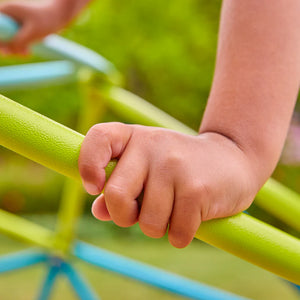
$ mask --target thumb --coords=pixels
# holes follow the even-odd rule
[[[129,125],[113,122],[115,123],[105,123],[94,125],[88,132],[82,144],[80,152],[78,164],[79,166],[79,171],[82,178],[83,184],[88,193],[95,195],[100,193],[104,187],[105,181],[105,168],[111,159],[120,157],[124,151],[132,135],[133,127]]]
[[[112,219],[107,208],[103,194],[102,194],[93,202],[92,209],[92,213],[94,216],[96,218],[102,221],[111,221]]]

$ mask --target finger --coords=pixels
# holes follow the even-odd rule
[[[104,195],[107,208],[112,219],[118,226],[125,227],[131,226],[138,221],[139,209],[139,205],[137,200],[138,196],[142,193],[145,180],[147,179],[148,162],[144,154],[140,152],[140,148],[135,145],[131,147],[130,142],[121,156],[117,165],[107,183],[104,190]]]
[[[105,183],[105,168],[110,160],[121,155],[125,148],[131,136],[132,128],[127,125],[119,123],[105,123],[103,124],[98,124],[92,127],[88,132],[82,144],[80,152],[78,164],[79,164],[79,171],[82,178],[83,184],[88,193],[95,195],[101,192]]]
[[[103,193],[93,202],[92,207],[92,213],[94,216],[96,218],[102,221],[108,221],[112,220],[111,216],[110,215],[106,206],[106,205]]]
[[[150,172],[150,173],[147,179],[147,183],[144,190],[144,195],[140,213],[139,218],[139,225],[144,234],[150,237],[155,238],[160,238],[165,235],[168,225],[169,221],[172,211],[174,196],[174,192],[172,183],[171,178],[163,175],[156,172]]]
[[[16,21],[18,22],[20,21],[19,17],[22,12],[19,7],[21,3],[20,1],[14,1],[14,3],[10,3],[4,2],[6,3],[0,3],[0,12],[11,17],[12,18]],[[24,3],[23,4],[24,6]]]
[[[190,244],[194,237],[201,223],[201,210],[199,206],[199,200],[195,198],[195,193],[191,192],[187,192],[183,193],[175,191],[175,201],[171,217],[168,235],[170,243],[177,248],[183,248]],[[198,194],[199,198],[202,195]]]
[[[11,53],[10,49],[5,46],[1,44],[0,45],[0,52],[2,56],[9,56]]]
[[[27,22],[27,23],[23,25],[11,41],[7,43],[7,47],[9,47],[13,53],[14,53],[20,54],[25,53],[29,51],[27,50],[31,43],[37,40],[37,37],[35,33],[36,29],[35,29],[33,24],[29,22]]]

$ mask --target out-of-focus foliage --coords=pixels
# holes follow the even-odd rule
[[[102,53],[116,64],[119,69],[125,74],[127,88],[144,97],[155,104],[196,129],[200,121],[208,94],[212,76],[216,49],[217,33],[219,19],[220,1],[179,0],[159,1],[113,1],[108,0],[104,1],[97,1],[86,14],[86,21],[82,16],[82,22],[75,26],[73,30],[68,32],[67,36]]]

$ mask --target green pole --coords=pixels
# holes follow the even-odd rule
[[[267,211],[285,223],[294,228],[300,232],[300,195],[286,187],[280,183],[271,178],[266,182],[266,183],[262,189],[257,194],[255,202],[258,206]]]
[[[59,209],[56,230],[56,234],[58,238],[65,241],[64,249],[60,249],[63,253],[67,253],[75,237],[75,231],[78,218],[82,211],[85,194],[82,185],[78,182],[68,178],[65,181]],[[99,95],[94,91],[94,87],[90,85],[89,76],[83,76],[86,74],[83,70],[78,73],[82,76],[78,76],[80,80],[79,85],[80,93],[82,97],[81,106],[79,112],[77,128],[78,131],[83,133],[87,132],[90,127],[97,122],[99,122],[99,118],[105,113],[105,107],[99,103]]]
[[[296,284],[300,284],[300,240],[289,235],[244,214],[239,215],[227,218],[205,222],[201,225],[196,237],[208,242],[272,272]],[[82,135],[18,104],[0,95],[0,144],[16,152],[67,176],[75,179],[79,179],[79,174],[77,164],[78,156],[83,137]],[[115,161],[107,169],[107,175],[114,169]]]
[[[10,236],[23,241],[28,242],[32,244],[40,246],[49,250],[54,250],[58,247],[63,247],[64,241],[56,238],[53,232],[43,227],[25,219],[8,212],[0,210],[0,228],[1,232],[5,233]]]

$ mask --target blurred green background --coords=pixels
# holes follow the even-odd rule
[[[200,123],[206,103],[213,75],[221,1],[187,0],[160,1],[156,0],[131,1],[111,0],[98,0],[93,3],[62,35],[96,51],[114,63],[125,77],[125,88],[139,95],[196,130]],[[126,230],[118,228],[110,223],[101,223],[93,219],[89,212],[92,198],[86,196],[85,215],[81,220],[78,228],[80,237],[103,247],[175,272],[200,281],[255,299],[299,299],[295,291],[286,283],[267,272],[238,259],[228,254],[197,241],[184,250],[173,249],[168,243],[166,238],[159,240],[151,240],[141,234],[138,226]],[[4,149],[0,149],[0,208],[22,215],[53,229],[63,184],[63,177]],[[81,104],[80,86],[76,83],[69,83],[63,86],[31,88],[27,90],[10,91],[4,90],[1,93],[39,112],[68,126],[75,128]],[[83,270],[103,299],[175,299],[174,295],[168,295],[100,270],[78,263],[78,268]],[[32,299],[43,274],[43,268],[36,267],[29,271],[0,275],[0,299]],[[279,164],[273,176],[300,193],[300,174],[298,164],[291,159],[292,165]],[[0,240],[1,254],[24,248],[22,244],[1,235]],[[62,280],[53,294],[53,299],[76,299],[70,291],[66,282]],[[2,66],[44,60],[38,57],[24,58],[0,58]],[[285,225],[267,215],[256,207],[252,205],[251,210],[262,219],[283,229],[289,231]],[[108,111],[103,120],[108,121],[118,119]],[[293,141],[294,135],[288,141]]]

